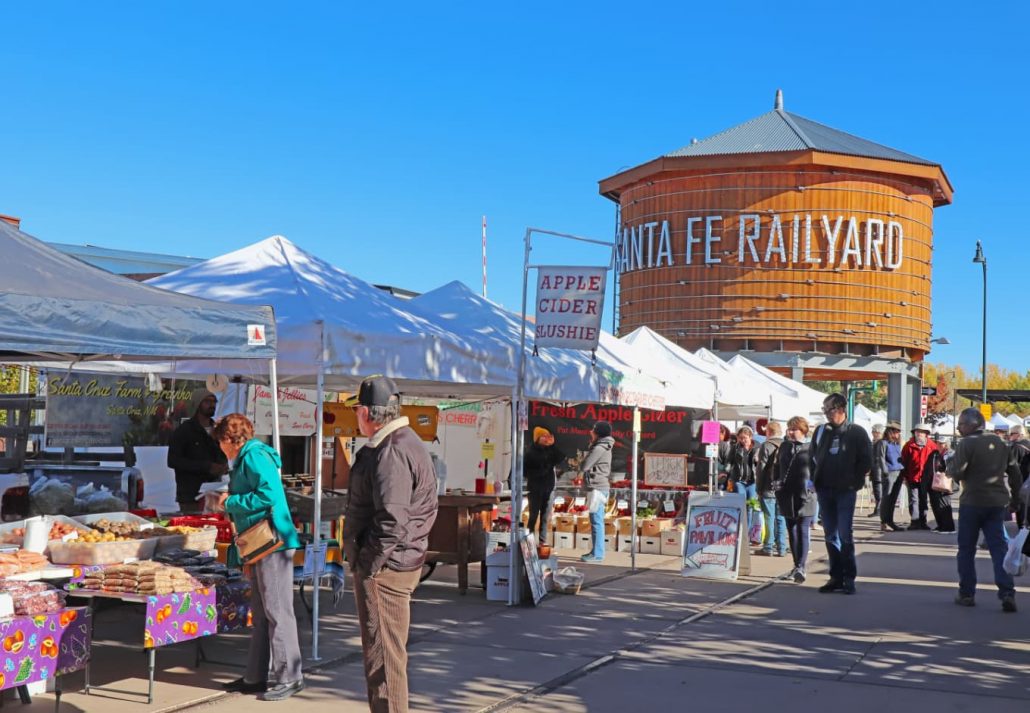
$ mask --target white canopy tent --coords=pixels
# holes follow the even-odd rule
[[[753,380],[733,372],[727,364],[713,355],[714,362],[698,357],[645,326],[643,326],[620,339],[635,347],[644,358],[657,365],[665,364],[674,373],[688,373],[707,380],[714,385],[714,400],[719,418],[734,420],[768,416],[770,408],[770,390]],[[712,402],[705,408],[714,408]]]
[[[1012,424],[1003,416],[999,413],[996,412],[988,422],[985,430],[1008,430]]]
[[[1023,419],[1015,414],[1009,414],[1011,415],[1005,416],[1006,420],[1012,425],[1023,425]]]
[[[856,404],[853,412],[852,421],[862,427],[871,434],[873,426],[878,424],[885,427],[887,423],[887,415],[885,411],[873,411],[861,404]]]
[[[549,348],[534,354],[531,344],[527,344],[526,393],[528,398],[569,402],[611,402],[632,405],[633,401],[658,396],[668,405],[696,408],[710,408],[712,387],[693,374],[650,363],[642,351],[602,331],[595,356],[578,350]],[[520,316],[478,295],[461,282],[452,282],[412,299],[407,306],[414,313],[454,333],[484,356],[485,366],[498,384],[515,384],[520,336]]]
[[[793,398],[800,405],[800,410],[792,415],[804,416],[810,421],[815,417],[822,420],[822,405],[827,395],[804,384],[777,373],[738,354],[729,359],[727,363],[738,372],[767,384],[789,398]]]

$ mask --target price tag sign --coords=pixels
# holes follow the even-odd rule
[[[619,499],[617,502],[616,507],[621,510],[624,509],[628,509],[629,505],[628,501]]]
[[[707,444],[705,447],[705,458],[716,458],[718,455],[718,444]]]
[[[574,497],[573,505],[577,507],[586,505],[586,497]]]
[[[490,460],[494,459],[495,455],[496,445],[495,443],[482,443],[481,446],[481,458],[485,460]]]
[[[637,507],[640,508],[646,508],[650,507],[650,502],[645,500],[640,500],[642,501],[638,501]]]
[[[675,504],[673,500],[665,500],[663,503],[664,512],[675,512]]]
[[[303,573],[305,577],[317,578],[321,572],[325,571],[325,566],[327,555],[328,542],[323,540],[319,542],[317,546],[313,544],[308,544],[305,548],[305,555]]]

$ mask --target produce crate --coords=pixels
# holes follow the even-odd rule
[[[176,549],[189,549],[207,552],[215,549],[215,545],[220,533],[217,527],[205,527],[199,532],[176,535],[169,535],[156,538],[157,543],[156,552],[160,553]],[[196,527],[198,525],[190,525]]]
[[[232,525],[226,516],[219,514],[209,514],[197,516],[182,516],[169,519],[169,526],[213,527],[217,528],[216,542],[230,543],[233,539]],[[200,549],[191,547],[190,549]]]
[[[138,527],[140,530],[152,528],[153,523],[143,518],[128,512],[123,511],[119,512],[102,513],[74,516],[74,520],[87,526],[91,526],[95,523],[105,519],[111,522],[127,522]]]
[[[93,543],[78,542],[73,540],[68,542],[52,541],[50,545],[50,560],[55,564],[68,564],[91,565],[122,563],[130,559],[148,560],[153,557],[157,544],[157,537],[148,539]]]

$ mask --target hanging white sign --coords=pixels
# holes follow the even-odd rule
[[[309,436],[315,433],[316,425],[315,391],[288,387],[279,387],[279,416],[280,436]],[[248,401],[248,413],[254,425],[255,433],[269,436],[272,432],[272,406],[271,389],[262,385],[255,385],[250,390],[250,397]]]
[[[598,344],[607,278],[607,268],[597,267],[542,266],[538,268],[538,279],[536,305],[535,343],[537,347],[557,347],[591,351],[595,350]]]

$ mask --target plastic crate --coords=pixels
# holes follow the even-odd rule
[[[169,526],[212,527],[216,527],[218,531],[215,542],[230,543],[233,539],[232,526],[228,519],[222,515],[214,514],[209,515],[191,516],[184,516],[174,517],[169,520]]]
[[[131,514],[147,519],[154,519],[158,518],[158,511],[155,509],[136,509],[130,511]]]

